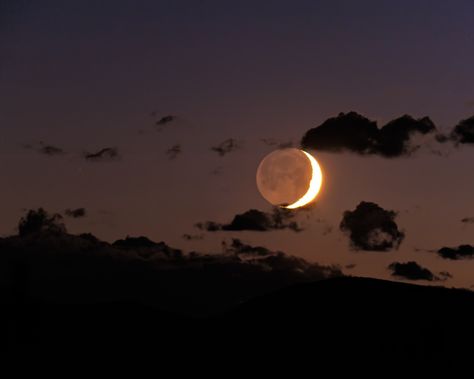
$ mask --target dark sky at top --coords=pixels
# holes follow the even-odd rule
[[[299,216],[305,231],[280,230],[262,233],[226,231],[206,234],[202,240],[185,241],[181,235],[202,233],[193,224],[209,220],[229,223],[234,215],[250,209],[271,210],[255,188],[255,170],[262,157],[276,147],[262,143],[261,138],[298,144],[306,131],[341,112],[356,111],[382,125],[406,113],[418,118],[429,115],[441,132],[448,132],[461,120],[474,115],[474,1],[467,1],[184,1],[0,1],[0,166],[2,181],[0,233],[11,234],[24,209],[43,207],[55,213],[84,206],[88,217],[66,220],[72,233],[89,231],[109,240],[129,235],[145,235],[185,249],[217,250],[222,240],[234,236],[322,263],[357,264],[352,273],[385,278],[391,274],[385,269],[390,262],[414,260],[436,272],[449,270],[454,276],[448,284],[470,287],[474,261],[446,262],[430,251],[445,246],[474,243],[474,223],[460,221],[474,216],[472,163],[474,147],[443,145],[441,155],[422,148],[415,156],[393,159],[344,153],[314,152],[325,172],[325,185],[315,208]],[[352,251],[339,225],[344,211],[353,210],[363,200],[397,212],[397,223],[406,235],[398,250],[384,253]],[[232,137],[238,148],[222,157],[210,148]],[[116,148],[119,156],[87,161],[83,156],[105,148]],[[169,114],[177,117],[159,129],[154,123]],[[45,145],[62,150],[45,154]]]

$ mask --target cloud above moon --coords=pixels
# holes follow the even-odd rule
[[[391,210],[385,210],[376,203],[363,201],[352,211],[345,211],[340,226],[340,230],[348,234],[352,248],[355,250],[386,252],[398,248],[406,235],[399,229],[395,221],[397,213]]]
[[[211,221],[197,223],[195,226],[200,229],[212,232],[219,231],[256,231],[263,232],[275,230],[281,230],[286,229],[298,232],[303,230],[301,226],[294,220],[296,213],[286,209],[275,207],[271,213],[263,212],[255,209],[251,209],[241,214],[237,214],[230,223],[224,224]]]
[[[330,118],[318,126],[306,132],[301,141],[302,148],[314,149],[321,151],[341,152],[347,151],[363,155],[378,155],[390,158],[412,155],[421,145],[414,143],[415,135],[424,135],[436,132],[436,128],[433,122],[427,117],[415,119],[409,115],[405,115],[391,121],[379,129],[377,123],[355,112],[341,113],[337,117]]]
[[[474,116],[470,117],[470,118],[460,121],[455,127],[451,134],[451,138],[458,144],[474,144]]]

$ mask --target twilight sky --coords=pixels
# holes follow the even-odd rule
[[[249,1],[41,1],[0,1],[0,171],[3,179],[0,222],[1,235],[11,234],[25,209],[43,207],[52,212],[85,207],[87,217],[65,220],[71,233],[92,232],[106,241],[138,234],[187,250],[220,251],[221,241],[236,237],[245,241],[294,254],[322,264],[357,265],[348,274],[390,278],[389,263],[414,261],[436,273],[447,270],[454,276],[444,284],[469,288],[473,283],[474,260],[445,261],[430,249],[474,243],[474,224],[460,221],[474,216],[474,177],[472,173],[474,146],[440,144],[441,155],[426,144],[412,156],[393,158],[313,151],[325,173],[325,184],[314,208],[296,215],[304,231],[281,230],[265,232],[203,232],[193,225],[210,220],[226,224],[248,209],[272,210],[256,189],[255,172],[261,158],[276,148],[260,141],[265,138],[298,146],[305,132],[342,112],[355,111],[381,125],[407,113],[418,119],[428,115],[440,132],[449,133],[460,120],[474,116],[474,1]],[[377,203],[381,208],[397,211],[396,224],[406,235],[399,248],[388,252],[352,251],[347,235],[338,228],[345,210],[354,210],[362,200]],[[88,162],[83,156],[109,147],[118,149],[119,157]],[[235,139],[238,148],[222,156],[210,149],[229,139]],[[155,122],[170,114],[177,118],[158,128]],[[62,153],[44,154],[44,146],[61,148]],[[189,241],[182,238],[184,233],[205,237]]]

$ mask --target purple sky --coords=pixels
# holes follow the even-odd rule
[[[428,250],[474,242],[474,224],[461,224],[461,218],[474,217],[474,147],[446,148],[443,158],[422,148],[414,157],[390,159],[313,151],[325,172],[325,184],[315,208],[299,217],[306,230],[298,234],[291,231],[206,233],[202,241],[183,241],[182,233],[199,234],[194,223],[209,220],[229,222],[235,214],[254,208],[269,212],[270,206],[258,194],[254,174],[261,159],[274,148],[260,142],[261,137],[298,144],[306,131],[341,112],[353,110],[383,124],[406,113],[418,118],[428,115],[443,132],[474,113],[474,1],[467,1],[140,1],[30,1],[0,2],[0,142],[2,185],[0,233],[11,234],[25,209],[41,207],[57,213],[67,208],[86,207],[88,218],[66,221],[71,232],[91,232],[108,241],[130,235],[145,235],[186,250],[219,251],[221,240],[235,237],[326,264],[358,264],[352,274],[389,278],[388,263],[413,259],[434,272],[449,271],[454,277],[445,284],[466,287],[473,285],[474,261],[445,261]],[[344,210],[353,210],[363,199],[399,212],[396,221],[407,236],[398,250],[386,253],[350,251],[348,239],[338,228]],[[80,155],[111,146],[118,148],[122,158],[109,162],[86,162]],[[38,146],[40,142],[62,148],[67,154],[46,157],[22,145]],[[242,147],[222,157],[209,149],[231,137]],[[178,117],[159,133],[154,126],[156,119],[170,114]],[[178,143],[183,152],[171,161],[165,151]]]

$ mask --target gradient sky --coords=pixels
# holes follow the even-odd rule
[[[428,250],[474,242],[474,225],[460,223],[463,217],[474,217],[473,146],[445,151],[443,157],[422,150],[413,157],[392,159],[314,152],[325,172],[325,185],[315,208],[300,218],[305,231],[207,233],[202,241],[184,241],[183,233],[200,234],[193,224],[208,220],[227,222],[236,214],[254,208],[267,211],[271,208],[257,192],[254,173],[261,159],[274,148],[262,144],[261,137],[298,143],[306,131],[341,112],[355,111],[379,122],[379,126],[405,113],[417,117],[429,116],[441,130],[448,130],[460,120],[474,115],[474,1],[232,1],[14,1],[0,1],[0,171],[3,179],[0,222],[0,233],[11,234],[25,209],[43,207],[54,213],[69,208],[86,207],[88,218],[66,221],[71,233],[91,232],[108,241],[130,235],[144,235],[187,250],[219,251],[221,240],[236,237],[325,264],[357,264],[351,274],[389,278],[388,263],[413,259],[434,272],[448,271],[454,276],[446,285],[469,287],[474,284],[474,261],[445,261]],[[398,212],[397,223],[407,236],[398,250],[386,253],[350,251],[348,238],[338,228],[344,210],[354,209],[360,201],[371,201]],[[113,162],[86,162],[80,155],[85,151],[95,151],[108,146],[117,146],[122,158]],[[42,142],[63,148],[68,154],[56,157],[43,156],[22,146]],[[209,148],[231,137],[241,142],[242,148],[221,158]],[[160,133],[154,127],[153,111],[160,117],[171,114],[179,117]],[[164,152],[176,143],[182,145],[182,154],[172,161]],[[332,233],[323,233],[330,225]]]

